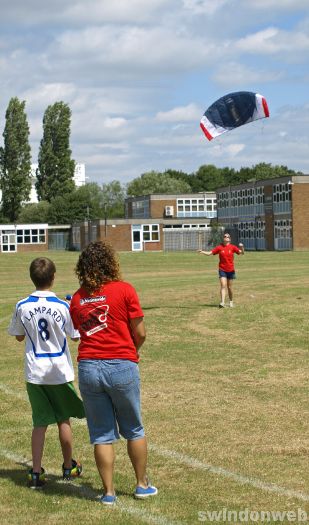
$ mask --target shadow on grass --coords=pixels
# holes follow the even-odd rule
[[[15,469],[0,469],[0,479],[4,479],[11,480],[16,486],[26,488],[27,490],[48,496],[59,496],[63,495],[95,501],[102,495],[102,490],[100,491],[93,489],[90,483],[84,481],[83,477],[79,478],[75,478],[73,482],[64,482],[61,477],[46,472],[46,485],[41,489],[29,489],[27,483],[27,474],[30,466],[19,463],[16,465],[22,465],[22,468],[18,467]],[[132,497],[132,493],[117,490],[117,496],[128,496]]]

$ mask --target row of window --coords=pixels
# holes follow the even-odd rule
[[[204,229],[210,228],[210,225],[206,224],[177,224],[173,225],[166,225],[165,224],[164,229]]]
[[[286,186],[286,189],[282,190],[279,191],[279,190],[274,191],[273,196],[273,202],[277,203],[278,202],[282,202],[291,201],[291,189],[290,185],[286,184],[287,185],[279,185],[282,186]]]
[[[239,236],[240,240],[259,238],[259,239],[263,239],[265,235],[265,222],[260,220],[258,221],[242,222],[237,225],[238,231]]]
[[[17,243],[20,244],[32,244],[45,243],[46,241],[46,233],[44,229],[17,229],[16,233],[17,237]]]
[[[18,229],[16,230],[4,230],[1,235],[2,245],[8,244],[14,238],[11,236],[14,236],[18,244],[46,244],[46,233],[45,229]]]
[[[206,198],[208,199],[200,198],[195,198],[193,199],[177,199],[177,215],[179,211],[180,212],[196,212],[215,211],[217,206],[216,202],[216,198]]]
[[[255,187],[237,190],[233,190],[229,192],[222,192],[218,194],[218,208],[225,208],[247,206],[264,203],[264,189],[261,185],[257,187]]]
[[[292,220],[275,220],[274,227],[275,238],[292,238]]]
[[[264,190],[263,186],[249,188],[222,192],[218,194],[218,209],[235,207],[250,206],[260,204],[264,204],[265,201]],[[273,202],[275,203],[291,201],[291,185],[287,183],[283,184],[277,184],[273,186]]]
[[[189,214],[192,213],[199,213],[200,216],[206,212],[215,212],[217,206],[215,197],[211,198],[195,198],[177,199],[177,215],[185,213]],[[149,202],[148,198],[140,199],[141,200],[132,201],[132,218],[149,218]],[[128,205],[126,202],[126,216],[128,216]]]
[[[265,237],[265,222],[260,220],[255,222],[253,221],[238,223],[237,225],[238,233],[240,240],[257,238],[261,239]],[[276,239],[285,238],[292,238],[292,220],[288,219],[283,220],[274,220],[274,236]]]

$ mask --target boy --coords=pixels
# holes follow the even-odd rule
[[[32,458],[33,464],[28,476],[29,486],[34,489],[40,489],[45,483],[45,472],[41,464],[47,427],[51,424],[57,423],[59,431],[59,436],[63,457],[62,473],[64,480],[68,481],[73,477],[80,476],[83,466],[72,458],[72,433],[69,417],[84,418],[84,410],[82,402],[77,395],[73,385],[74,371],[67,341],[67,335],[75,341],[79,339],[79,333],[74,329],[71,319],[67,302],[58,299],[54,293],[50,291],[54,281],[56,270],[55,264],[49,258],[41,257],[33,260],[30,266],[30,277],[36,288],[31,295],[17,303],[8,331],[13,336],[19,341],[25,340],[25,374],[27,391],[32,409],[33,428],[32,435]]]

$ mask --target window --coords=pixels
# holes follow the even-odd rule
[[[17,243],[20,244],[37,244],[46,243],[46,233],[45,229],[39,229],[33,228],[35,229],[17,229],[16,233],[17,237]]]
[[[133,201],[132,202],[132,217],[135,218],[148,218],[149,214],[149,198],[145,197],[139,200]]]
[[[284,220],[276,220],[274,224],[275,230],[275,238],[288,238],[288,239],[292,238],[292,220],[288,219]]]
[[[155,242],[160,240],[159,235],[159,225],[157,224],[151,224],[149,225],[142,225],[143,241],[146,242]]]
[[[202,198],[182,199],[177,199],[177,217],[214,217],[216,214],[216,197],[210,198],[206,196]]]

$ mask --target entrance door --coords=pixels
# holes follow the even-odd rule
[[[140,225],[132,225],[132,251],[141,251],[143,250],[142,233],[142,226]]]
[[[16,236],[15,232],[11,231],[6,231],[8,232],[3,232],[1,235],[1,251],[4,252],[15,252],[17,251],[16,240]]]

